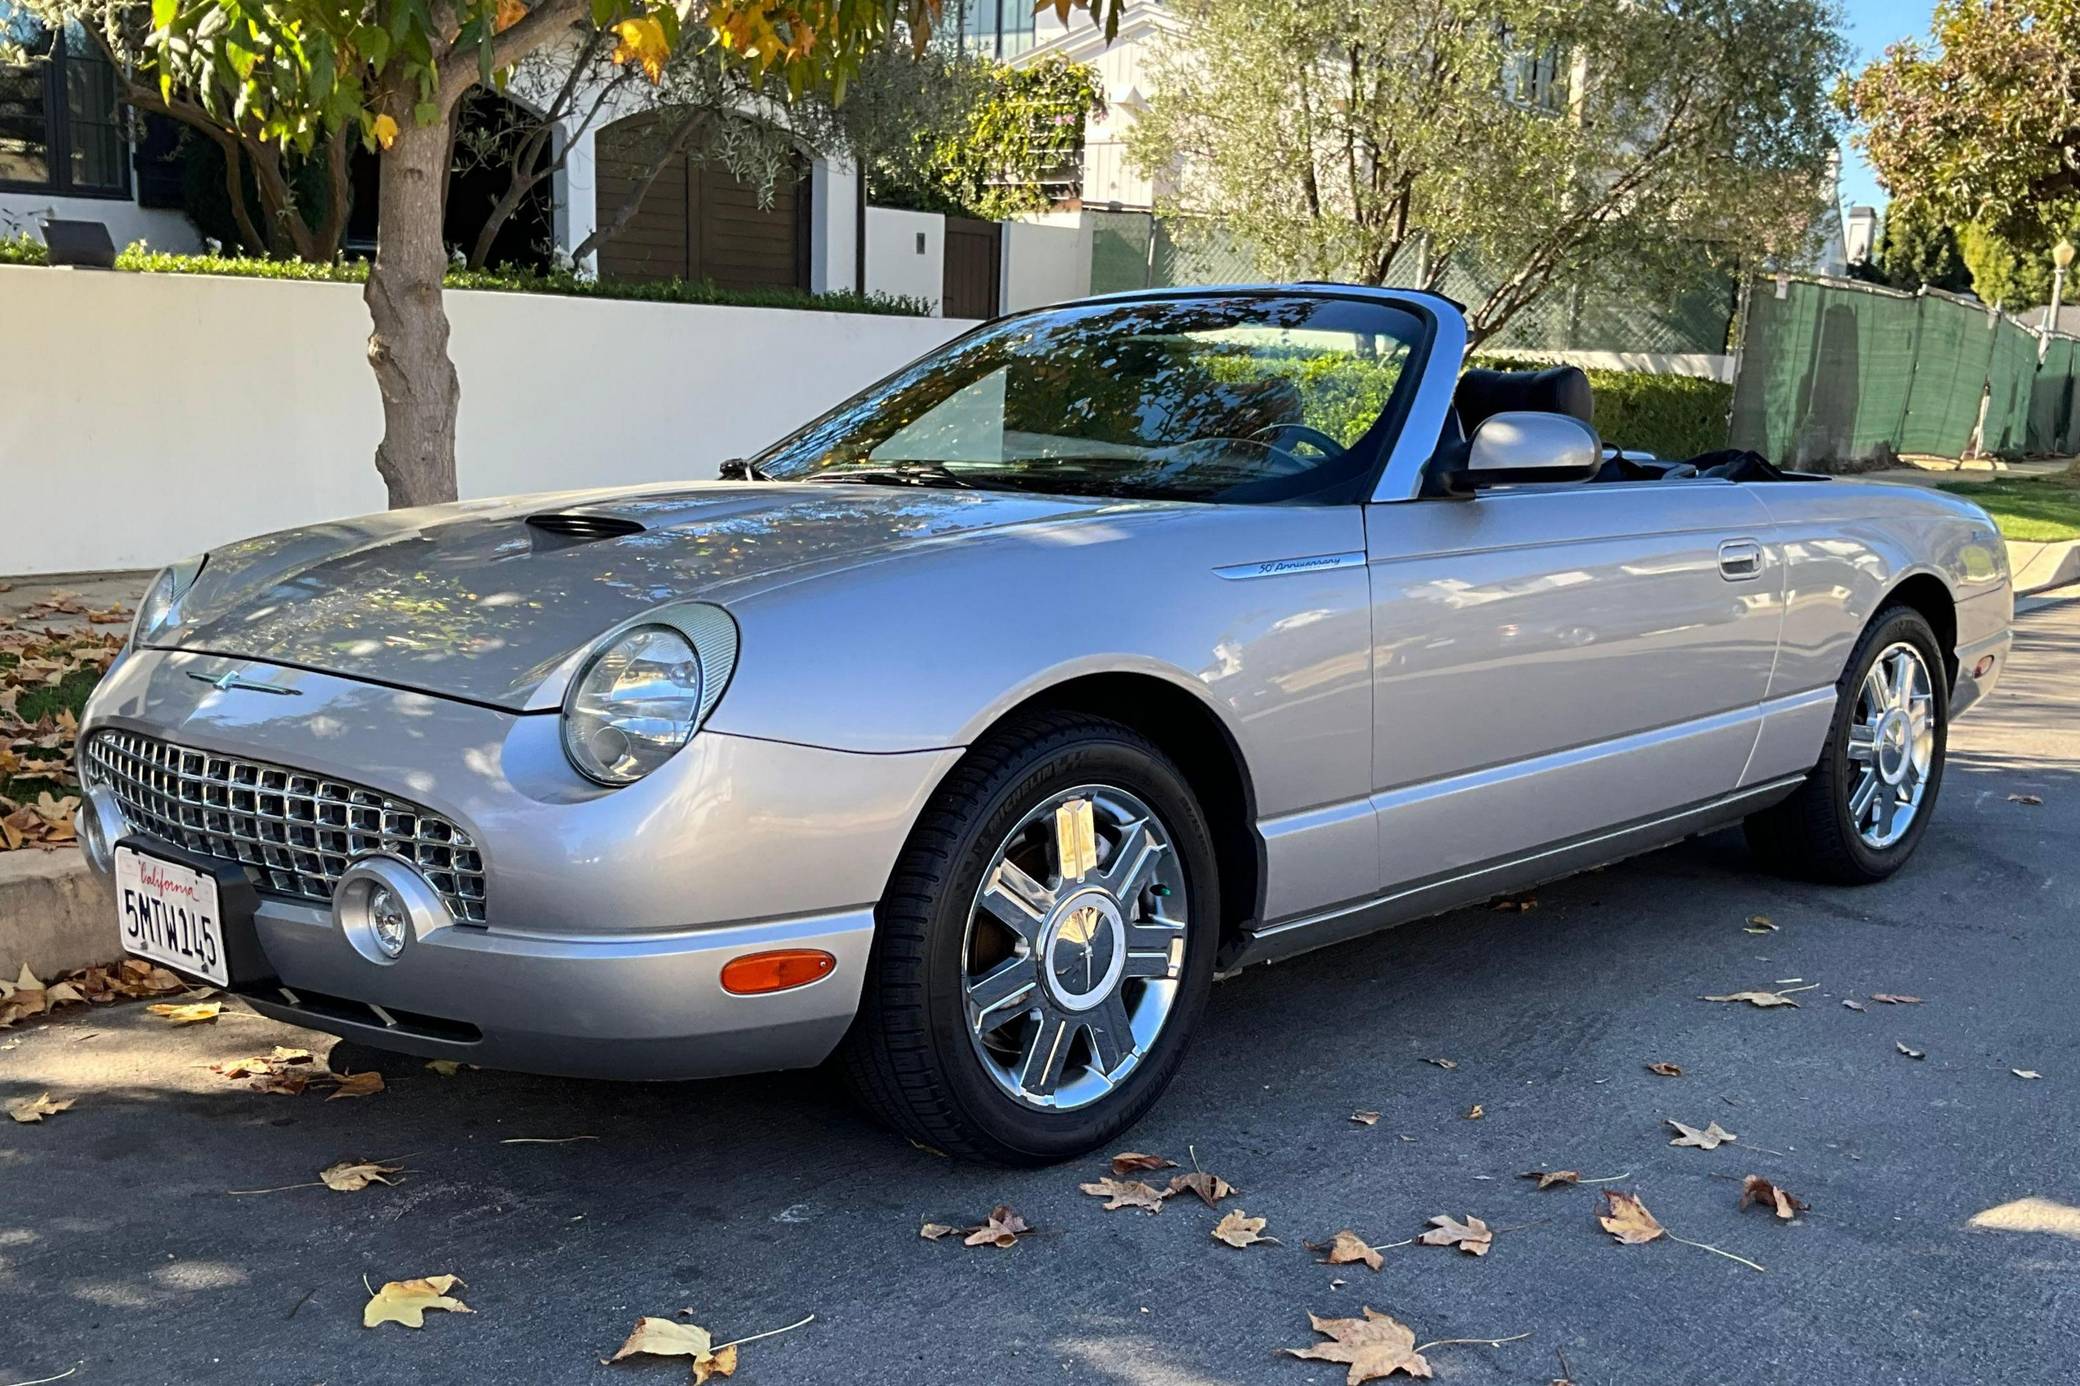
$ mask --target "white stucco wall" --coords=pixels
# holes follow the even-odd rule
[[[200,236],[184,214],[176,210],[140,208],[134,201],[111,198],[58,197],[36,192],[0,191],[0,235],[10,236],[20,231],[41,242],[40,222],[45,218],[99,222],[107,227],[114,246],[119,251],[134,241],[145,240],[154,249],[175,252],[198,252],[203,248]]]
[[[33,349],[11,359],[7,397],[35,407],[0,409],[0,468],[9,516],[35,519],[0,527],[0,575],[152,566],[245,535],[383,508],[385,493],[371,461],[382,427],[377,391],[365,360],[369,321],[357,286],[0,266],[0,320]],[[607,301],[484,292],[449,292],[453,355],[460,375],[459,484],[463,495],[714,477],[720,460],[756,449],[969,325],[968,321]]]
[[[870,206],[867,212],[867,246],[866,289],[870,292],[912,296],[929,301],[937,314],[944,290],[944,218],[940,215]]]
[[[1078,214],[1055,214],[1029,221],[1003,223],[1001,311],[1007,312],[1088,296],[1091,287],[1091,231]]]

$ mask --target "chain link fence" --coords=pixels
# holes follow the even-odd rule
[[[1790,277],[1757,279],[1749,286],[1731,419],[1732,446],[1752,449],[1786,466],[1839,467],[1884,460],[1899,453],[1959,458],[1972,452],[2070,454],[2080,449],[2080,343],[2054,336],[2039,363],[2039,335],[2011,317],[1976,301],[1934,290],[1909,293],[1843,280]]]
[[[1555,285],[1481,345],[1484,352],[1599,351],[1650,354],[1720,354],[1726,352],[1735,302],[1735,283],[1728,275],[1701,274],[1686,285],[1651,291],[1634,284],[1583,280]],[[1265,278],[1252,247],[1207,219],[1162,218],[1148,212],[1084,210],[1093,230],[1092,293],[1106,293],[1146,288],[1253,282]],[[1494,288],[1495,278],[1455,262],[1446,269],[1438,291],[1462,303],[1477,304]],[[1418,282],[1413,256],[1402,256],[1387,277],[1387,283],[1404,286]]]

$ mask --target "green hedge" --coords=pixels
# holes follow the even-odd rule
[[[667,280],[654,281],[588,280],[567,272],[543,272],[511,268],[480,271],[451,268],[443,281],[451,289],[536,293],[613,300],[814,310],[888,315],[929,316],[930,303],[915,297],[845,291],[811,294],[791,289],[726,289],[709,281]],[[360,259],[319,263],[230,256],[176,254],[151,250],[139,242],[117,253],[116,270],[143,273],[204,274],[292,281],[362,283],[367,279],[368,263]],[[46,264],[44,246],[25,236],[0,240],[0,264]]]
[[[1606,443],[1678,460],[1727,447],[1727,421],[1732,399],[1732,386],[1704,378],[1602,369],[1588,369],[1595,403],[1595,428]],[[1473,364],[1496,369],[1521,370],[1546,368],[1551,362],[1497,355],[1476,357]]]

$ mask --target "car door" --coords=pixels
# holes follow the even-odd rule
[[[1770,514],[1745,488],[1715,479],[1609,484],[1551,484],[1498,488],[1469,499],[1421,498],[1366,506],[1375,678],[1374,796],[1386,889],[1458,875],[1669,814],[1732,792],[1754,747],[1781,622],[1782,564],[1769,536]]]

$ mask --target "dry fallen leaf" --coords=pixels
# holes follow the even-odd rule
[[[1371,1110],[1359,1110],[1353,1112],[1349,1119],[1352,1123],[1362,1126],[1369,1127],[1374,1125],[1380,1120],[1381,1112]]]
[[[1623,1245],[1643,1244],[1665,1235],[1665,1230],[1635,1195],[1608,1190],[1604,1194],[1608,1210],[1597,1217],[1600,1224]]]
[[[2041,796],[2025,793],[2014,793],[2007,796],[2008,802],[2031,806],[2037,806],[2043,803]]]
[[[434,1059],[426,1062],[425,1067],[443,1077],[454,1077],[461,1066],[458,1061],[445,1059]]]
[[[1911,1059],[1924,1060],[1926,1056],[1925,1051],[1915,1049],[1908,1046],[1902,1042],[1896,1041],[1896,1048],[1899,1053]]]
[[[1446,1058],[1431,1058],[1424,1061],[1446,1070],[1453,1070],[1458,1066],[1457,1061]]]
[[[1683,1076],[1684,1070],[1678,1065],[1667,1062],[1653,1062],[1646,1065],[1648,1071],[1660,1076],[1673,1077]]]
[[[1464,1115],[1465,1119],[1472,1120],[1480,1120],[1484,1118],[1484,1107],[1477,1103],[1472,1105]]]
[[[1866,1012],[1867,1008],[1863,1003],[1853,998],[1843,999],[1842,1005],[1846,1008],[1859,1012]]]
[[[1768,916],[1758,914],[1749,917],[1744,931],[1753,934],[1765,934],[1776,931],[1778,927]]]
[[[944,1237],[960,1232],[963,1229],[947,1224],[927,1221],[920,1227],[919,1236],[924,1239],[936,1241]]]
[[[1304,1349],[1284,1348],[1284,1352],[1295,1357],[1348,1365],[1346,1386],[1357,1386],[1401,1372],[1411,1377],[1430,1378],[1432,1374],[1427,1360],[1415,1349],[1415,1333],[1396,1320],[1367,1306],[1363,1318],[1328,1319],[1309,1313],[1312,1328],[1329,1340]]]
[[[2041,1073],[2033,1070],[2011,1069],[2011,1073],[2018,1078],[2032,1080],[2041,1079]]]
[[[659,1356],[685,1356],[697,1359],[711,1354],[713,1349],[712,1334],[702,1326],[665,1317],[645,1316],[639,1318],[625,1341],[607,1362],[619,1361],[636,1354]]]
[[[146,1007],[149,1013],[162,1017],[176,1025],[183,1025],[212,1022],[218,1017],[222,1009],[222,1002],[211,1001],[185,1004],[161,1003]]]
[[[1537,908],[1536,896],[1529,894],[1499,897],[1491,901],[1490,908],[1498,911],[1524,913]]]
[[[1211,1232],[1213,1239],[1235,1248],[1241,1249],[1257,1243],[1277,1244],[1277,1239],[1261,1236],[1268,1219],[1260,1217],[1251,1217],[1238,1208],[1225,1214]]]
[[[1871,1000],[1887,1004],[1904,1005],[1922,1004],[1922,998],[1917,996],[1879,993],[1872,993]]]
[[[1579,1171],[1569,1170],[1545,1171],[1535,1170],[1520,1174],[1520,1178],[1538,1180],[1537,1189],[1542,1190],[1556,1186],[1579,1184]]]
[[[1425,1245],[1456,1246],[1463,1251],[1476,1256],[1487,1254],[1492,1243],[1493,1233],[1482,1219],[1469,1215],[1464,1222],[1459,1222],[1446,1215],[1439,1215],[1429,1219],[1432,1229],[1419,1235],[1417,1241]]]
[[[1111,1158],[1111,1168],[1115,1176],[1177,1167],[1177,1162],[1157,1155],[1131,1151],[1114,1154]]]
[[[371,1070],[334,1076],[335,1090],[327,1096],[327,1101],[343,1098],[360,1098],[382,1092],[386,1088],[381,1072]]]
[[[1760,991],[1742,991],[1730,994],[1705,996],[1700,998],[1712,1002],[1743,1002],[1759,1007],[1787,1006],[1797,1008],[1797,1002],[1779,993]]]
[[[1378,1251],[1349,1229],[1337,1231],[1327,1245],[1306,1244],[1309,1249],[1327,1253],[1318,1263],[1336,1265],[1362,1263],[1377,1273],[1382,1269],[1383,1259]]]
[[[1151,1212],[1161,1212],[1165,1194],[1143,1181],[1107,1177],[1093,1182],[1079,1184],[1081,1192],[1109,1200],[1103,1205],[1107,1211],[1131,1208]]]
[[[331,1190],[343,1192],[363,1191],[372,1181],[390,1185],[398,1182],[392,1176],[404,1173],[403,1167],[376,1162],[345,1160],[328,1167],[320,1172],[320,1180]]]
[[[1014,1246],[1019,1236],[1028,1234],[1033,1230],[1022,1217],[1005,1205],[996,1205],[985,1224],[969,1229],[963,1244],[972,1247],[989,1245],[1004,1249]]]
[[[1234,1194],[1237,1190],[1218,1175],[1196,1170],[1191,1173],[1174,1176],[1167,1187],[1170,1194],[1189,1191],[1199,1196],[1208,1207],[1216,1207],[1221,1200]]]
[[[1668,1118],[1666,1123],[1678,1131],[1680,1135],[1669,1143],[1673,1146],[1692,1147],[1707,1150],[1716,1149],[1720,1144],[1735,1141],[1736,1135],[1725,1130],[1715,1121],[1709,1123],[1707,1128],[1701,1130]]]
[[[444,1274],[401,1281],[387,1282],[364,1307],[363,1319],[364,1327],[372,1328],[386,1322],[394,1322],[414,1329],[423,1327],[423,1312],[435,1309],[460,1313],[473,1313],[464,1303],[449,1296],[449,1290],[462,1283],[458,1276]]]
[[[1752,1203],[1773,1209],[1779,1219],[1789,1220],[1810,1207],[1807,1203],[1759,1176],[1751,1174],[1745,1178],[1739,1206],[1744,1209]]]
[[[39,1123],[46,1117],[65,1112],[73,1107],[75,1099],[52,1100],[49,1093],[45,1092],[35,1097],[19,1099],[8,1104],[6,1111],[14,1121],[25,1124]]]

